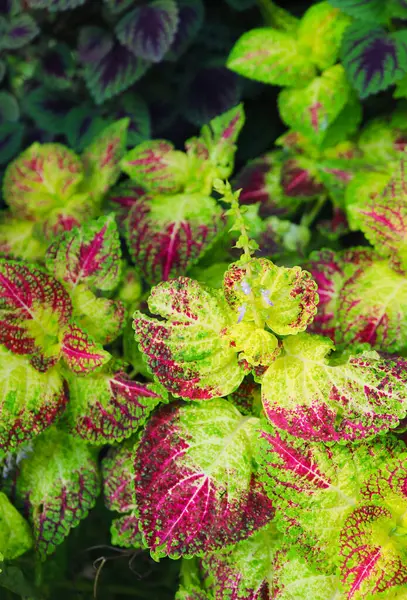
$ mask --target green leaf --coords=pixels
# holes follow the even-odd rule
[[[372,23],[376,24],[382,20],[385,16],[387,2],[383,2],[382,0],[329,0],[330,4],[355,18],[368,23]]]
[[[325,137],[328,128],[336,119],[348,101],[350,90],[343,67],[338,64],[325,71],[320,77],[316,78],[304,89],[288,89],[280,92],[278,100],[279,111],[282,119],[288,126],[306,136],[313,142],[320,145]]]
[[[100,489],[98,467],[95,454],[85,443],[56,428],[51,428],[35,440],[32,453],[20,463],[17,484],[17,494],[20,500],[24,500],[28,505],[37,551],[42,559],[54,551],[69,533],[72,528],[76,527],[94,505]]]
[[[328,2],[317,2],[306,11],[301,20],[298,32],[299,44],[305,52],[310,52],[312,61],[319,69],[324,70],[334,65],[338,58],[341,43],[344,32],[352,21],[347,15],[337,9],[332,7]]]
[[[21,569],[15,566],[4,565],[0,561],[0,587],[10,591],[24,598],[28,598],[31,600],[41,600],[41,596],[26,579]]]
[[[369,171],[364,171],[355,174],[351,181],[348,184],[345,191],[345,202],[347,218],[351,229],[356,230],[360,229],[361,223],[364,219],[360,211],[373,200],[377,197],[379,197],[389,182],[391,174],[383,169],[382,171],[377,170]]]
[[[33,545],[33,541],[29,525],[12,504],[4,493],[0,491],[0,554],[6,560],[12,560],[27,552]],[[3,584],[2,579],[2,574],[0,574],[0,588]]]
[[[140,550],[147,548],[143,542],[141,531],[139,531],[138,518],[134,513],[129,513],[131,514],[114,519],[110,528],[111,536],[111,543],[115,546]]]
[[[312,80],[316,73],[315,68],[307,54],[303,52],[296,38],[285,32],[270,28],[252,29],[243,34],[232,49],[227,61],[228,68],[237,73],[248,78],[265,83],[283,86],[303,86]]]
[[[262,400],[266,415],[275,426],[303,439],[327,441],[350,441],[370,437],[395,426],[406,415],[407,407],[405,391],[407,382],[407,363],[401,358],[382,358],[374,351],[361,353],[355,356],[342,356],[329,360],[328,355],[335,347],[329,338],[303,333],[283,340],[283,350],[266,372],[262,380]]]
[[[41,239],[36,230],[35,222],[28,220],[24,220],[12,217],[11,211],[2,211],[0,218],[0,254],[14,259],[21,259],[33,261],[42,260],[45,254],[47,246],[46,242]]]
[[[163,319],[150,318],[138,311],[134,315],[134,327],[137,339],[149,367],[157,380],[176,397],[195,399],[207,399],[227,395],[237,389],[244,377],[244,369],[239,366],[237,355],[225,335],[227,328],[235,323],[235,314],[228,306],[221,291],[208,288],[186,277],[181,277],[175,280],[157,285],[152,290],[148,303],[151,313],[160,315]]]

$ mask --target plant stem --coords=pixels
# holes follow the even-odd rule
[[[301,225],[307,227],[311,225],[318,215],[327,200],[327,196],[321,196],[315,203],[313,207],[309,212],[304,214],[301,220]]]
[[[267,26],[271,26],[274,24],[273,9],[273,3],[269,0],[257,0],[257,4],[261,13],[265,25]]]

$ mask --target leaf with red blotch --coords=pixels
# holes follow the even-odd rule
[[[204,21],[205,6],[202,0],[177,0],[178,12],[178,24],[175,36],[167,53],[164,59],[173,61],[178,60],[185,52],[194,40]]]
[[[40,556],[43,560],[61,544],[72,528],[76,527],[94,505],[99,494],[100,486],[96,452],[82,441],[75,439],[62,430],[52,427],[34,440],[32,452],[20,462],[17,478],[17,498],[27,507],[32,524],[36,548]]]
[[[235,407],[223,399],[217,399],[204,403],[183,404],[179,403],[167,405],[154,414],[147,425],[137,448],[134,466],[137,514],[144,540],[154,558],[168,556],[175,558],[182,556],[202,555],[247,538],[257,530],[265,526],[273,515],[273,507],[254,475],[253,443],[257,433],[258,419],[254,417],[243,417]]]
[[[317,282],[319,300],[317,313],[309,328],[309,332],[328,336],[336,343],[340,343],[342,339],[341,328],[342,324],[339,320],[338,315],[341,291],[346,280],[356,272],[363,272],[365,268],[369,267],[378,256],[372,248],[360,247],[338,252],[327,249],[316,251],[311,254],[306,267],[311,273],[313,278]]]
[[[129,180],[127,180],[120,183],[110,191],[108,196],[109,206],[115,212],[118,223],[120,227],[124,227],[124,222],[131,209],[136,202],[146,194],[146,190],[141,186]]]
[[[269,328],[279,335],[292,335],[305,330],[312,321],[317,310],[318,297],[316,284],[309,273],[298,267],[288,268],[276,266],[269,259],[252,259],[250,266],[250,278],[247,274],[246,268],[238,263],[233,263],[225,274],[223,287],[226,300],[229,304],[239,315],[238,323],[255,323],[259,315]]]
[[[50,369],[45,373],[41,373],[32,367],[25,357],[16,356],[0,346],[0,384],[1,388],[0,411],[1,415],[0,432],[0,450],[2,454],[11,451],[15,451],[21,445],[34,438],[53,423],[63,411],[68,400],[63,380],[59,373],[56,369]]]
[[[407,407],[406,395],[407,373],[407,361],[400,357],[382,358],[373,350],[352,356],[346,355],[329,359],[328,355],[335,349],[330,339],[319,336],[302,333],[282,340],[283,350],[269,367],[262,379],[262,398],[264,410],[268,418],[275,426],[303,439],[317,441],[352,441],[371,437],[395,427],[406,415]]]
[[[237,390],[228,396],[228,401],[235,405],[238,410],[244,415],[250,415],[257,414],[257,410],[261,405],[261,391],[260,386],[251,379],[247,378],[242,383]]]
[[[128,88],[144,75],[151,63],[137,57],[126,48],[117,43],[113,43],[115,44],[98,60],[86,62],[84,70],[84,79],[91,95],[97,104],[100,104],[122,92]]]
[[[131,51],[135,56],[148,61],[156,62],[160,62],[164,57],[174,40],[178,24],[178,8],[175,0],[154,0],[147,4],[137,7],[125,14],[117,24],[115,30],[119,41]]]
[[[113,123],[103,130],[84,151],[81,156],[84,166],[86,178],[86,186],[91,196],[100,199],[117,181],[120,176],[121,170],[120,163],[126,150],[127,136],[127,131],[129,124],[129,118],[124,118]]]
[[[287,197],[308,199],[316,197],[324,191],[324,186],[321,181],[318,173],[312,161],[306,158],[301,157],[288,159],[282,164],[281,175],[281,185],[283,192]]]
[[[102,459],[102,472],[104,501],[107,508],[112,511],[116,511],[120,513],[130,513],[135,509],[134,468],[134,457],[136,440],[133,438],[126,441],[119,446],[109,448],[107,455]]]
[[[112,522],[110,530],[111,534],[111,543],[115,546],[134,549],[144,549],[145,547],[142,540],[142,536],[139,528],[138,519],[133,512],[129,514],[115,519]]]
[[[46,259],[46,266],[58,280],[65,282],[73,288],[84,282],[89,288],[105,291],[113,290],[118,284],[121,276],[121,252],[119,235],[113,214],[111,214],[88,223],[79,228],[75,228],[59,237],[48,249]]]
[[[39,268],[14,261],[0,260],[0,343],[16,354],[29,355],[35,367],[41,371],[45,371],[59,360],[61,350],[60,339],[60,333],[70,320],[72,312],[72,305],[68,294],[64,287],[57,281]]]
[[[110,360],[111,356],[108,352],[104,350],[101,344],[95,342],[86,332],[76,325],[71,324],[65,330],[61,344],[61,350],[62,356],[65,360],[70,370],[79,375],[85,375],[100,369],[106,363]]]
[[[305,442],[273,427],[263,418],[261,434],[258,439],[256,459],[259,465],[259,473],[269,497],[280,509],[276,514],[274,522],[288,544],[298,544],[298,554],[305,555],[317,562],[319,552],[324,554],[324,568],[330,569],[336,562],[341,531],[350,510],[361,501],[365,482],[370,480],[378,470],[386,465],[388,461],[406,451],[405,443],[393,436],[389,436],[358,444],[341,444],[327,445],[321,442]]]
[[[134,264],[141,274],[151,285],[186,273],[202,256],[211,246],[226,226],[222,210],[213,198],[199,194],[190,194],[146,196],[135,202],[126,221],[126,235],[129,252]]]
[[[58,207],[76,193],[84,174],[82,164],[78,156],[65,147],[59,144],[44,144],[34,143],[9,165],[5,172],[3,188],[4,199],[15,215],[21,218],[42,218],[51,210]]]
[[[64,417],[64,421],[70,432],[93,444],[103,444],[121,441],[136,432],[146,421],[149,415],[162,399],[156,384],[148,384],[132,381],[121,369],[113,367],[107,371],[86,377],[68,376],[70,399],[68,407]]]
[[[145,188],[147,192],[162,193],[175,193],[179,192],[188,179],[188,159],[185,153],[175,150],[173,144],[164,140],[153,140],[143,142],[127,153],[121,163],[122,170],[137,184]]]
[[[221,291],[208,288],[186,277],[159,284],[152,289],[148,304],[151,313],[160,315],[163,319],[151,318],[138,311],[134,314],[134,327],[139,344],[148,365],[157,380],[174,396],[189,399],[207,399],[225,396],[235,391],[243,379],[246,371],[239,365],[237,354],[226,337],[227,328],[235,323],[236,315],[228,306]]]

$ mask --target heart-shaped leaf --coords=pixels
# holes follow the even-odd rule
[[[7,23],[6,31],[2,35],[0,41],[0,48],[3,48],[7,50],[15,50],[24,46],[33,40],[40,32],[40,31],[33,17],[29,14],[21,14],[11,18]]]

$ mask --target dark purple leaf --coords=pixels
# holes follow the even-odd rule
[[[66,44],[58,44],[47,51],[43,57],[42,62],[42,69],[46,82],[51,84],[52,87],[65,88],[70,86],[70,78],[73,72],[74,64],[70,49]]]
[[[22,14],[11,19],[8,23],[7,28],[0,41],[0,47],[8,50],[12,50],[20,48],[32,41],[39,33],[39,29],[33,18],[28,14]]]
[[[202,25],[204,20],[205,8],[202,0],[178,0],[178,25],[177,30],[169,51],[165,58],[168,60],[176,60],[184,53],[195,37]]]
[[[240,84],[239,77],[225,67],[221,66],[210,66],[202,68],[198,71],[190,82],[189,87],[186,93],[185,106],[185,115],[189,121],[198,126],[205,124],[218,115],[225,112],[237,104],[240,99]]]
[[[49,133],[57,134],[64,133],[65,129],[65,121],[68,114],[74,106],[74,101],[71,96],[66,93],[58,92],[54,92],[44,87],[40,87],[28,94],[23,100],[23,106],[26,114],[32,118],[36,125],[40,127]]]
[[[129,51],[117,42],[110,51],[98,62],[86,65],[84,76],[88,88],[96,103],[99,104],[123,91],[142,77],[150,65],[147,61],[136,57]]]
[[[178,24],[178,9],[175,0],[154,0],[153,2],[136,8],[125,15],[119,22],[116,27],[116,33],[120,42],[126,46],[133,54],[140,58],[154,62],[160,62],[169,49],[175,37]]]
[[[361,98],[365,98],[371,94],[384,90],[401,78],[407,71],[407,34],[405,30],[390,34],[380,27],[374,27],[368,23],[357,21],[345,31],[342,46],[342,60],[349,79]]]
[[[78,51],[80,60],[85,63],[89,63],[101,61],[109,52],[113,46],[113,39],[109,32],[101,28],[91,26],[89,27],[85,27],[80,30],[78,41]]]

